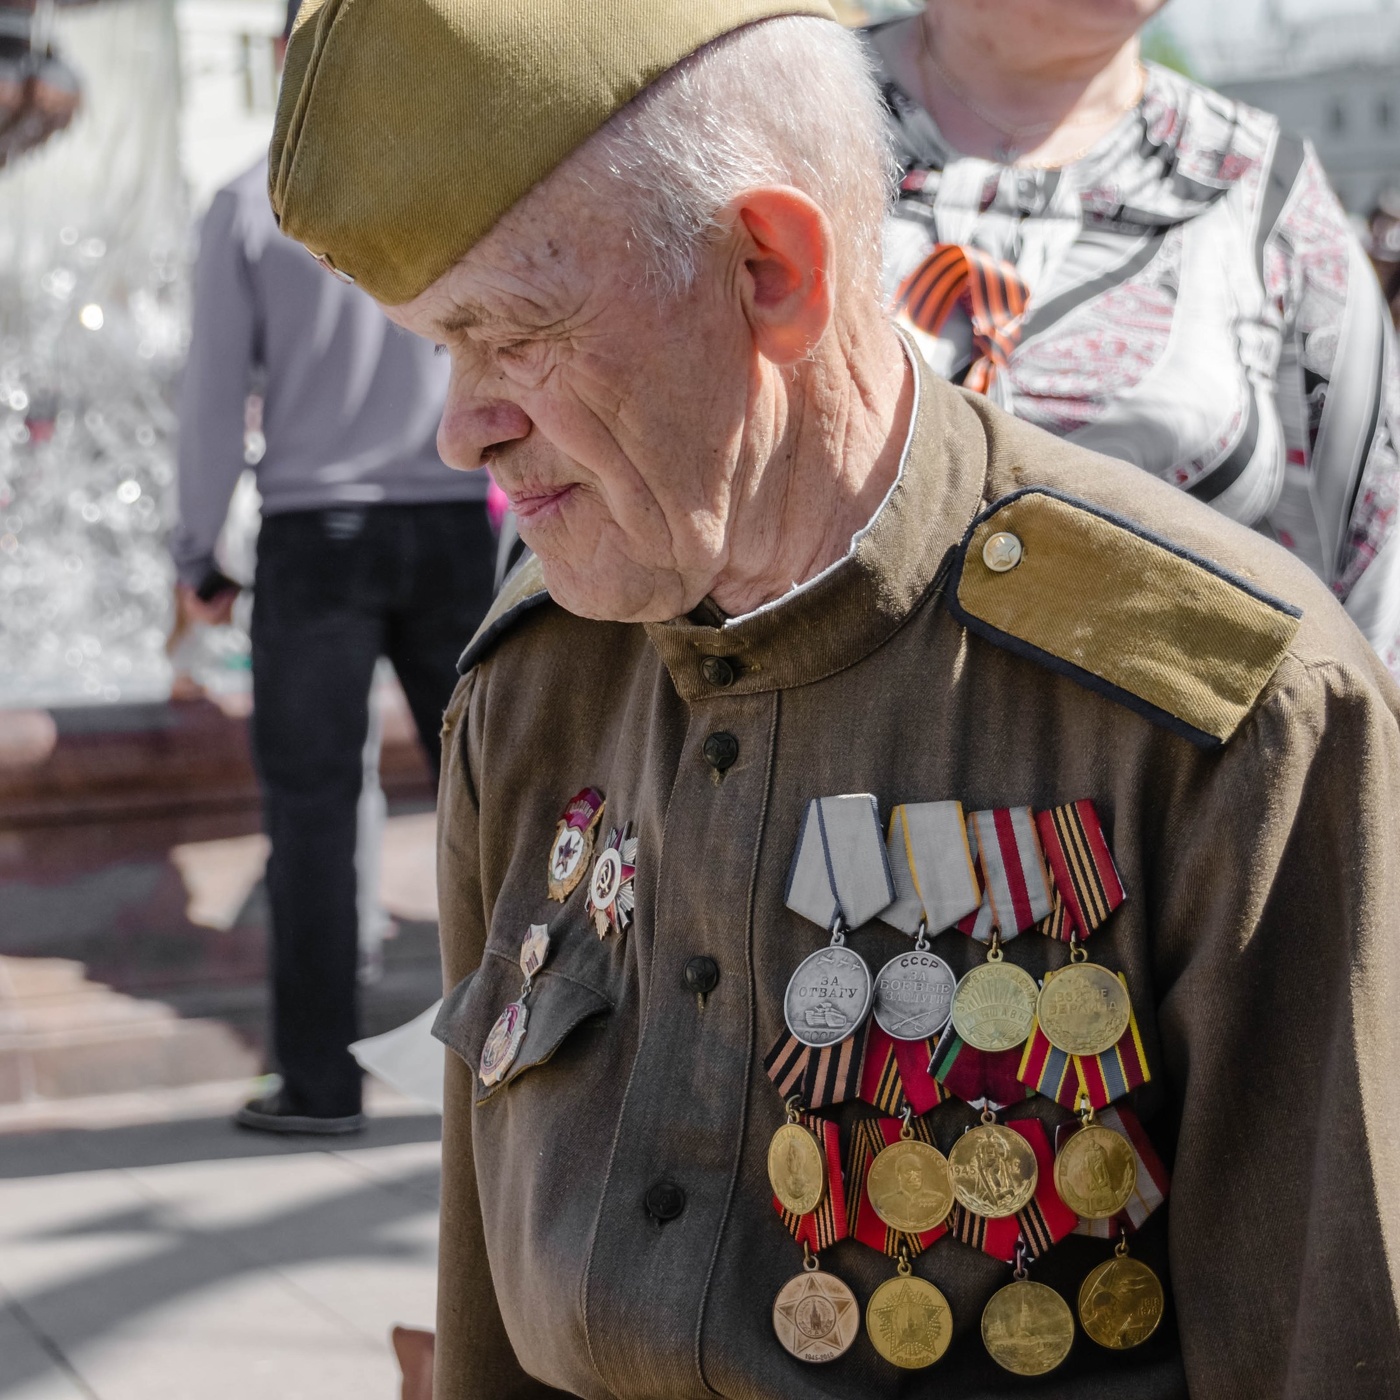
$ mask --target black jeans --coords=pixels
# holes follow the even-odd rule
[[[456,682],[456,661],[491,602],[495,546],[483,505],[473,503],[327,509],[269,516],[259,536],[252,627],[254,709],[252,732],[271,853],[266,879],[272,919],[271,975],[273,1051],[293,1106],[305,1113],[335,1117],[360,1111],[361,1074],[347,1047],[357,1037],[357,931],[356,818],[368,721],[368,696],[377,659],[385,654],[395,667],[434,773],[438,772],[440,718]]]

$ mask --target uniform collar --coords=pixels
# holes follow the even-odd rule
[[[910,357],[919,381],[909,438],[899,476],[882,505],[842,560],[778,601],[716,627],[687,618],[646,625],[647,634],[667,668],[680,696],[688,703],[723,695],[753,694],[816,682],[852,665],[878,648],[903,624],[940,576],[940,567],[981,506],[987,467],[987,444],[983,424],[958,392],[926,370],[917,354]],[[728,659],[738,676],[722,690],[706,678],[701,666],[710,656]]]

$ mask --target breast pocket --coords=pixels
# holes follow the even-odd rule
[[[595,1018],[609,1016],[616,1008],[615,998],[597,984],[603,980],[587,964],[587,956],[579,957],[579,943],[566,937],[548,965],[536,975],[527,1002],[526,1028],[514,1061],[499,1082],[486,1086],[478,1077],[483,1048],[497,1021],[508,1006],[519,1000],[522,976],[518,962],[489,948],[480,967],[449,991],[433,1027],[433,1035],[464,1060],[476,1074],[475,1101],[481,1103],[512,1084],[524,1073],[549,1061],[575,1030]]]

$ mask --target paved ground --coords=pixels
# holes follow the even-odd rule
[[[433,1325],[439,1120],[381,1092],[371,1098],[374,1121],[365,1136],[342,1140],[278,1139],[235,1130],[225,1116],[247,1087],[246,1083],[103,1097],[0,1115],[0,1398],[12,1400],[395,1400],[398,1380],[386,1333],[394,1322]]]

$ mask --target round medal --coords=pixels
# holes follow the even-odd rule
[[[1054,1047],[1068,1054],[1090,1056],[1101,1054],[1115,1046],[1129,1026],[1130,1006],[1128,994],[1122,982],[1108,969],[1092,962],[1072,963],[1047,978],[1037,1000],[1036,1013],[1041,1030]]]
[[[789,1122],[778,1128],[770,1143],[767,1162],[770,1181],[775,1196],[786,1211],[798,1215],[805,1215],[815,1210],[823,1199],[826,1189],[826,1162],[820,1146],[811,1132],[800,1124]]]
[[[933,1230],[945,1220],[953,1205],[953,1193],[947,1158],[935,1148],[916,1139],[904,1139],[888,1145],[879,1152],[870,1166],[866,1186],[871,1206],[882,1222],[894,1229],[916,1234]]]
[[[1037,1185],[1038,1167],[1034,1151],[1024,1137],[1007,1127],[991,1122],[986,1122],[966,1132],[953,1146],[948,1157],[954,1196],[968,1210],[989,1220],[1013,1216],[1031,1201]]]
[[[773,1306],[773,1326],[780,1344],[798,1360],[815,1363],[832,1361],[846,1353],[853,1343],[859,1327],[859,1308],[854,1295],[844,1282],[833,1275],[814,1269],[800,1274],[788,1281],[779,1292]]]
[[[921,1369],[938,1362],[947,1350],[952,1338],[953,1325],[951,1310],[945,1297],[935,1286],[916,1276],[903,1274],[882,1283],[871,1297],[866,1309],[866,1328],[872,1344],[884,1359],[903,1369]]]
[[[1019,1278],[999,1290],[989,1301],[982,1316],[981,1329],[984,1345],[994,1361],[1005,1370],[1021,1376],[1039,1376],[1054,1371],[1067,1357],[1074,1341],[1074,1320],[1069,1306],[1056,1291],[1042,1284]]]
[[[1081,1286],[1078,1302],[1080,1320],[1087,1335],[1100,1346],[1115,1350],[1126,1350],[1144,1343],[1158,1327],[1164,1312],[1165,1300],[1161,1282],[1149,1267],[1123,1254],[1119,1254],[1092,1271]]]
[[[1055,1160],[1054,1179],[1057,1192],[1066,1205],[1083,1219],[1110,1219],[1120,1212],[1132,1197],[1136,1185],[1137,1165],[1132,1146],[1123,1135],[1097,1124],[1088,1124],[1069,1138]]]
[[[952,1001],[951,1017],[956,1032],[965,1043],[976,1049],[988,1052],[1003,1051],[1021,1046],[1030,1035],[1034,1021],[1038,988],[1034,979],[1021,968],[1003,961],[989,961],[969,970],[958,985]]]
[[[881,969],[875,984],[873,1014],[878,1024],[893,1038],[906,1041],[930,1040],[941,1032],[949,1018],[956,981],[953,971],[941,958],[927,951],[915,950],[892,959]]]
[[[602,852],[594,867],[590,888],[590,896],[595,907],[601,909],[611,904],[622,880],[622,859],[619,849],[610,846]]]
[[[482,1048],[479,1066],[479,1077],[483,1085],[489,1087],[500,1082],[514,1063],[525,1035],[528,1012],[526,1005],[520,1000],[507,1005],[493,1025]]]
[[[869,1011],[872,998],[872,979],[865,961],[843,944],[831,944],[806,957],[793,974],[785,993],[784,1008],[785,1020],[794,1037],[801,1043],[814,1048],[822,1048],[845,1039],[861,1025]]]

